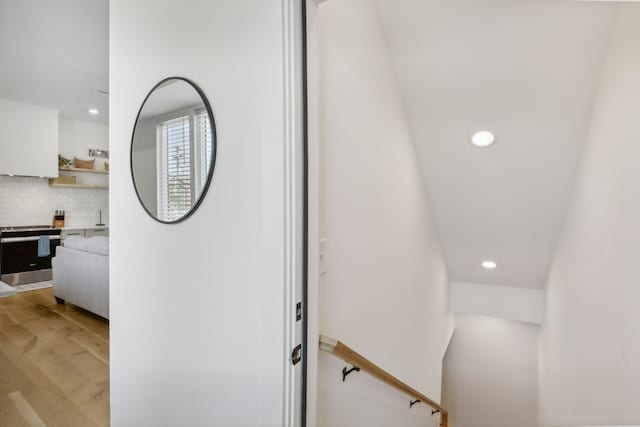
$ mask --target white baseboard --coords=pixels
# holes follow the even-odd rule
[[[16,294],[16,289],[1,281],[0,282],[0,298],[12,296]]]

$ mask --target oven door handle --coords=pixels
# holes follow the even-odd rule
[[[5,243],[16,243],[21,242],[38,241],[40,237],[41,236],[32,236],[28,237],[16,237],[4,238],[0,239],[0,243],[4,244]],[[54,235],[52,236],[48,236],[50,240],[59,240],[62,238],[58,235]]]

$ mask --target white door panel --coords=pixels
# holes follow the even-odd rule
[[[301,15],[293,0],[110,0],[110,95],[111,373],[112,426],[298,426],[300,398],[295,386],[302,368],[292,366],[288,356],[296,342],[295,306],[301,287],[301,158],[300,79],[296,77],[299,51],[288,49],[301,34],[295,30]],[[152,220],[141,207],[134,190],[129,169],[130,140],[136,114],[149,88],[169,75],[191,78],[206,94],[213,108],[217,130],[217,161],[212,184],[199,209],[186,222],[168,226]]]

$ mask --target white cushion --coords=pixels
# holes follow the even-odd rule
[[[109,238],[104,236],[94,236],[87,239],[88,245],[87,251],[91,253],[101,254],[102,255],[109,256]]]
[[[56,256],[52,259],[53,277],[54,284],[53,289],[56,296],[106,318],[109,318],[109,257],[99,254],[76,250],[65,247],[59,247],[56,251]]]
[[[84,251],[88,251],[88,239],[80,236],[67,236],[64,241],[64,247],[77,250]]]

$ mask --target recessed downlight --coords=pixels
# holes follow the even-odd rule
[[[492,132],[484,130],[486,131],[480,131],[473,134],[471,138],[471,143],[475,146],[479,148],[485,148],[491,146],[495,141],[495,136]]]
[[[492,270],[496,268],[497,267],[497,263],[494,261],[490,260],[486,260],[482,262],[482,267],[488,270]]]
[[[94,108],[90,108],[88,111],[89,113],[93,115],[97,115],[99,114],[99,110]]]

